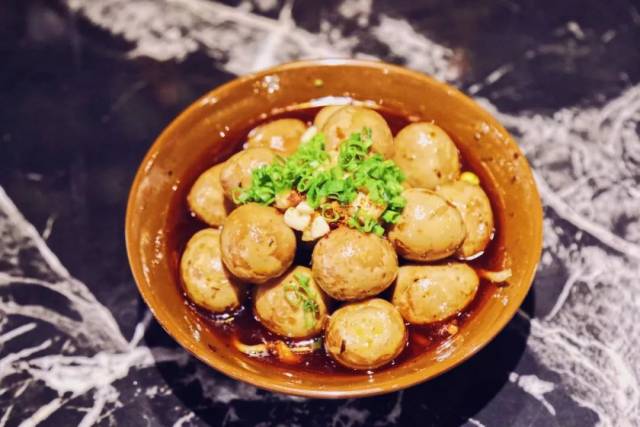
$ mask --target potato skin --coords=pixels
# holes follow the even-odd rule
[[[245,281],[256,284],[260,284],[285,272],[292,264],[296,249],[296,239],[294,233],[284,222],[282,214],[276,208],[260,205],[253,202],[239,207],[230,214],[224,224],[220,238],[222,259],[226,267],[236,276]]]
[[[457,256],[462,259],[468,259],[476,257],[484,251],[493,236],[494,228],[494,219],[490,201],[481,186],[462,181],[457,181],[452,183],[446,184],[438,188],[437,193],[443,197],[457,208],[462,216],[466,231],[466,237],[456,253]]]
[[[210,168],[200,175],[193,185],[187,197],[187,201],[191,212],[203,221],[212,226],[221,226],[233,207],[231,202],[225,198],[223,189],[220,180],[220,174],[223,164],[219,164]]]
[[[334,113],[344,107],[344,105],[332,105],[321,108],[323,109],[319,110],[314,119],[314,125],[318,130],[322,129],[324,125],[331,116]]]
[[[222,263],[220,252],[220,230],[208,228],[195,233],[190,239],[182,256],[180,264],[180,272],[186,293],[189,299],[199,306],[211,311],[220,313],[237,308],[245,297],[244,287],[237,278],[233,277]]]
[[[461,215],[456,208],[443,198],[428,190],[420,189],[409,189],[404,191],[402,195],[406,198],[407,203],[397,223],[393,225],[389,231],[388,237],[400,255],[405,259],[421,261],[431,261],[445,258],[453,254],[461,244],[465,237],[466,233]]]
[[[463,310],[474,298],[478,290],[479,280],[474,270],[466,264],[457,262],[441,265],[407,265],[400,268],[392,299],[393,304],[397,307],[405,320],[413,324],[423,325],[447,319]]]
[[[379,298],[375,298],[346,305],[335,311],[330,318],[325,335],[325,351],[339,363],[347,367],[360,370],[377,368],[388,363],[397,357],[405,349],[408,335],[403,319],[398,310],[391,304],[385,300]]]
[[[353,133],[362,132],[363,128],[370,128],[372,132],[372,139],[373,143],[371,148],[373,152],[381,154],[384,158],[389,159],[393,157],[394,149],[393,137],[390,129],[385,120],[380,114],[373,110],[362,107],[349,105],[343,107],[332,114],[327,120],[321,130],[325,135],[325,146],[327,151],[338,150],[340,144]]]
[[[254,300],[254,313],[263,325],[276,334],[291,338],[306,338],[317,335],[323,331],[327,318],[327,309],[326,296],[313,279],[309,267],[297,266],[288,271],[285,275],[271,280],[260,286],[255,287]],[[305,313],[301,305],[293,305],[286,299],[285,295],[288,291],[286,286],[299,285],[295,276],[296,274],[309,277],[309,287],[313,292],[315,296],[314,300],[318,306],[318,315],[310,327],[307,319],[309,314]]]
[[[281,155],[290,155],[296,151],[300,143],[300,139],[306,130],[306,126],[304,122],[297,119],[287,118],[272,121],[261,125],[251,130],[248,135],[247,148],[268,148]]]
[[[454,181],[460,176],[460,163],[458,149],[446,132],[434,124],[422,122],[411,124],[402,129],[394,138],[395,150],[393,159],[404,173],[407,179],[407,183],[412,187],[430,189],[434,189],[439,185]]]
[[[233,200],[234,191],[237,189],[245,189],[250,187],[252,179],[252,171],[262,166],[271,164],[275,158],[275,153],[271,150],[267,148],[249,148],[235,154],[225,162],[220,172],[220,180],[224,193],[229,200]]]
[[[396,253],[388,241],[371,233],[363,233],[347,227],[341,227],[332,231],[325,237],[319,240],[312,253],[312,272],[317,284],[332,298],[342,301],[351,301],[365,298],[376,295],[389,287],[397,275],[398,263]]]

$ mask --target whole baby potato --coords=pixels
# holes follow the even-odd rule
[[[457,256],[463,259],[469,259],[480,255],[485,249],[492,237],[494,230],[494,219],[489,199],[481,186],[463,181],[458,181],[440,186],[436,192],[443,197],[457,208],[462,216],[466,231],[466,236],[462,244],[456,252]]]
[[[240,206],[230,213],[224,224],[220,238],[222,259],[226,267],[237,277],[251,283],[260,284],[279,276],[289,268],[293,261],[296,249],[296,239],[293,231],[284,222],[282,214],[275,208],[253,203]]]
[[[388,241],[371,233],[365,233],[346,227],[341,227],[332,231],[325,237],[319,240],[312,253],[312,273],[317,284],[332,298],[343,301],[357,300],[376,295],[390,286],[396,276],[398,268],[398,261],[395,251]]]
[[[393,157],[394,147],[393,136],[389,127],[385,120],[380,114],[373,110],[358,106],[349,105],[341,108],[332,114],[327,120],[321,130],[325,135],[325,146],[328,151],[338,150],[341,143],[348,138],[353,133],[362,133],[365,128],[371,130],[372,145],[371,149],[373,152],[381,154],[384,158],[389,159]]]
[[[214,312],[224,312],[238,307],[242,302],[244,295],[244,288],[240,281],[229,273],[221,261],[220,246],[220,230],[208,228],[195,233],[188,242],[180,263],[180,271],[185,291],[189,299],[199,306]]]
[[[395,150],[393,159],[404,173],[409,185],[417,188],[434,189],[439,185],[456,180],[460,174],[460,162],[457,148],[447,133],[435,124],[422,122],[411,124],[402,129],[395,137]]]
[[[404,319],[413,324],[422,325],[444,320],[461,312],[473,299],[477,292],[479,284],[479,278],[473,269],[464,263],[450,263],[443,265],[409,265],[400,267],[392,299],[393,304],[398,308]]]
[[[193,185],[187,197],[188,204],[191,211],[199,218],[203,221],[212,226],[221,226],[232,208],[232,204],[229,200],[225,198],[224,193],[220,179],[220,174],[223,164],[219,164],[210,168],[200,175]]]
[[[388,237],[400,255],[407,259],[421,261],[431,261],[445,258],[455,253],[465,238],[466,233],[462,217],[458,210],[444,199],[431,191],[420,189],[408,189],[403,192],[406,204],[397,222],[390,228]]]
[[[223,190],[227,197],[232,200],[236,191],[246,189],[251,186],[252,178],[252,171],[260,167],[271,164],[276,157],[274,152],[267,148],[249,148],[237,153],[226,161],[220,171],[220,179]]]
[[[314,126],[320,131],[331,115],[337,111],[344,107],[344,105],[331,105],[321,108],[323,109],[319,110],[314,119]]]
[[[283,276],[271,280],[266,283],[255,288],[254,301],[254,313],[263,325],[276,334],[291,338],[305,338],[317,335],[323,331],[327,318],[327,307],[325,294],[317,285],[313,279],[309,268],[301,266],[296,266]],[[298,278],[309,278],[306,287],[301,284]],[[315,306],[317,310],[309,311],[310,306]]]
[[[408,335],[403,319],[399,312],[391,303],[379,298],[375,298],[346,305],[335,311],[330,318],[325,335],[325,349],[329,355],[339,363],[347,367],[360,370],[377,368],[388,363],[397,357],[405,347]]]
[[[304,122],[297,119],[287,118],[272,121],[261,125],[251,130],[248,136],[247,148],[268,148],[282,155],[290,155],[296,151],[306,130],[306,126]]]

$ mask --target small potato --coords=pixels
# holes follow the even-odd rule
[[[393,137],[390,129],[385,120],[380,114],[373,110],[357,106],[345,106],[333,113],[327,120],[322,129],[326,139],[325,144],[327,151],[338,150],[341,143],[353,133],[361,133],[365,127],[371,129],[373,143],[371,148],[373,152],[381,154],[384,158],[389,159],[393,157],[394,149]]]
[[[422,325],[444,320],[462,311],[475,297],[479,284],[479,278],[473,269],[464,263],[451,263],[444,265],[424,265],[404,266],[400,268],[392,300],[393,304],[398,308],[404,319],[413,324]]]
[[[322,128],[329,118],[334,113],[344,107],[344,105],[331,105],[323,108],[317,113],[314,119],[314,126],[318,129],[322,129]]]
[[[465,237],[466,233],[461,215],[457,209],[441,197],[430,191],[421,189],[404,190],[403,195],[406,199],[407,203],[398,221],[391,227],[388,236],[398,252],[398,254],[407,259],[421,261],[431,261],[445,258],[453,254],[461,244]]]
[[[377,368],[388,363],[397,357],[405,347],[408,335],[403,319],[398,310],[390,303],[383,299],[375,298],[360,302],[348,304],[335,311],[330,318],[325,335],[325,351],[339,363],[347,367],[360,370]]]
[[[221,261],[220,248],[220,231],[216,229],[205,229],[198,232],[191,237],[181,258],[180,271],[186,293],[189,299],[199,306],[214,312],[222,312],[236,308],[241,304],[244,294],[244,286],[228,272]]]
[[[267,148],[250,148],[237,153],[226,161],[220,172],[220,180],[224,193],[229,200],[233,200],[234,192],[239,189],[245,189],[251,186],[253,170],[265,165],[271,164],[275,158],[275,153],[271,150]]]
[[[312,270],[314,278],[319,286],[332,298],[343,301],[351,301],[377,295],[391,285],[397,274],[398,264],[396,253],[388,241],[371,233],[365,233],[346,227],[341,227],[332,231],[325,237],[319,240],[312,253]]]
[[[284,223],[283,216],[276,208],[260,205],[253,202],[239,207],[231,212],[224,224],[221,234],[221,247],[222,259],[227,268],[236,276],[243,280],[256,284],[264,283],[270,279],[279,276],[287,270],[292,263],[296,249],[296,240],[294,232]]]
[[[192,212],[203,221],[212,226],[221,226],[228,214],[232,209],[232,203],[227,199],[225,199],[224,194],[220,180],[220,174],[223,164],[218,164],[207,170],[198,177],[191,189],[187,197],[188,204]]]
[[[395,137],[395,153],[393,159],[405,174],[409,185],[416,188],[435,189],[438,185],[454,181],[460,176],[460,167],[459,154],[457,148],[445,131],[433,124],[421,122],[411,124],[402,129]]]
[[[277,334],[291,338],[305,338],[317,335],[323,330],[327,317],[327,306],[324,292],[318,287],[313,279],[309,268],[301,266],[296,266],[283,276],[256,287],[254,298],[254,313],[265,327]],[[309,279],[308,286],[311,295],[307,294],[296,277],[301,276]],[[316,303],[317,312],[305,311],[303,303],[307,300]]]
[[[296,151],[306,130],[306,125],[302,120],[290,119],[278,119],[259,126],[249,132],[247,144],[247,148],[268,148],[282,155],[290,155]]]
[[[462,181],[457,181],[452,183],[446,184],[438,188],[437,193],[451,203],[458,209],[462,216],[466,231],[466,237],[456,253],[459,258],[466,259],[472,258],[477,256],[483,252],[490,241],[492,237],[494,229],[494,221],[490,201],[481,186]]]

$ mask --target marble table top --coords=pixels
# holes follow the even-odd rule
[[[640,16],[640,4],[635,1],[421,1],[335,0],[324,2],[293,0],[56,0],[7,0],[0,3],[0,329],[0,426],[70,425],[185,426],[221,425],[308,426],[468,425],[473,426],[640,426]],[[379,58],[431,74],[464,90],[489,110],[516,136],[534,169],[545,208],[543,256],[533,288],[517,316],[494,341],[468,362],[431,382],[403,391],[374,398],[331,401],[301,399],[266,392],[225,377],[189,356],[155,322],[139,296],[129,270],[122,238],[126,195],[137,165],[153,140],[173,117],[200,95],[235,76],[288,60],[311,57]]]

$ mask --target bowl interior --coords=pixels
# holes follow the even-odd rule
[[[476,104],[456,90],[421,74],[388,64],[356,61],[313,61],[289,64],[237,79],[205,95],[186,110],[161,134],[145,157],[136,176],[130,195],[126,221],[126,239],[130,264],[141,294],[160,323],[180,344],[206,363],[233,377],[271,390],[315,397],[351,397],[383,393],[403,388],[436,376],[463,361],[491,340],[514,315],[530,287],[541,250],[542,216],[539,196],[527,162],[514,141],[498,122]],[[474,314],[454,337],[444,342],[437,348],[409,361],[374,374],[324,375],[262,364],[238,353],[213,334],[207,333],[205,324],[184,302],[178,282],[177,270],[180,254],[173,243],[175,229],[184,227],[176,210],[186,209],[184,198],[191,184],[206,167],[223,160],[240,147],[235,146],[239,135],[256,123],[271,115],[302,106],[336,104],[348,98],[369,102],[414,120],[433,120],[450,134],[460,149],[465,160],[480,177],[493,202],[499,232],[493,245],[500,249],[493,268],[511,267],[513,275],[507,287],[493,287],[485,293]]]

